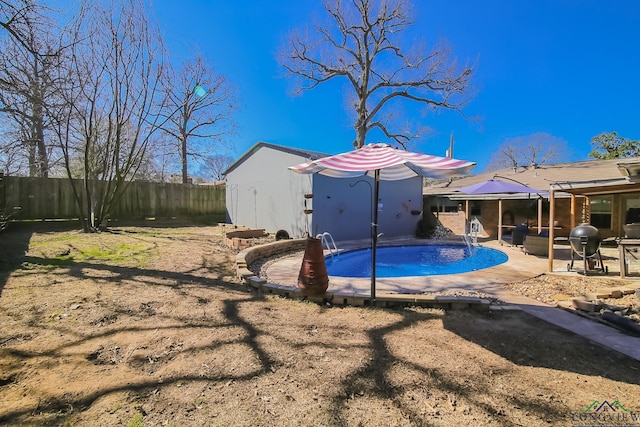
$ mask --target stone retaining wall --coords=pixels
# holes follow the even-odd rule
[[[256,238],[267,236],[264,229],[244,229],[242,230],[236,230],[225,233],[225,244],[226,246],[236,250],[242,250],[251,247],[252,243],[251,239]]]
[[[226,235],[227,238],[253,238],[262,237],[266,234],[264,229],[248,229],[246,230],[238,230],[227,232]]]
[[[278,254],[299,250],[303,250],[306,246],[306,239],[294,239],[290,240],[282,240],[262,245],[254,246],[245,249],[236,255],[236,265],[237,277],[241,279],[248,276],[254,276],[254,273],[248,270],[247,266],[255,262],[260,259],[268,258]]]

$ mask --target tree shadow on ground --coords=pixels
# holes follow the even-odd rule
[[[41,414],[40,422],[57,424],[63,419],[87,408],[103,397],[125,391],[143,394],[158,389],[186,383],[225,383],[231,381],[248,381],[272,371],[274,362],[257,342],[261,334],[252,324],[239,313],[238,306],[244,303],[264,300],[264,295],[247,292],[247,287],[215,278],[200,276],[191,271],[175,272],[140,268],[118,267],[88,262],[75,262],[60,275],[68,280],[79,279],[91,279],[94,272],[107,271],[109,276],[101,276],[96,290],[107,283],[120,284],[124,281],[132,281],[137,287],[153,286],[157,289],[164,288],[179,294],[201,306],[221,304],[219,308],[221,315],[208,319],[205,307],[201,316],[194,312],[176,314],[155,312],[143,304],[137,307],[129,305],[124,301],[120,304],[110,301],[109,317],[94,321],[106,326],[102,331],[86,333],[74,324],[66,326],[55,323],[60,318],[42,317],[37,320],[35,312],[28,312],[26,324],[30,327],[25,332],[2,337],[0,341],[0,361],[5,371],[0,377],[0,387],[15,385],[25,373],[20,370],[30,360],[44,360],[60,361],[75,353],[84,354],[84,359],[96,365],[126,364],[130,367],[140,368],[151,363],[148,354],[137,358],[134,352],[146,346],[136,347],[127,355],[116,354],[119,346],[114,344],[111,348],[113,354],[105,359],[103,343],[95,351],[87,352],[86,348],[96,343],[115,342],[124,334],[144,336],[166,332],[182,331],[177,335],[186,335],[202,330],[240,329],[233,336],[186,349],[178,348],[170,354],[162,353],[153,362],[157,364],[166,363],[178,357],[188,357],[190,353],[215,352],[226,346],[241,345],[248,347],[258,360],[257,365],[245,373],[212,375],[192,374],[150,378],[140,378],[112,387],[100,387],[98,391],[79,394],[63,393],[39,399],[37,405],[0,414],[0,424],[29,421],[34,414]],[[64,343],[48,348],[45,341],[37,350],[21,350],[13,347],[44,335],[43,331],[69,337]],[[198,292],[209,289],[224,290],[229,296],[223,300],[210,301]],[[38,265],[51,265],[51,259],[23,255],[22,262]],[[55,278],[52,285],[34,285],[40,287],[49,287],[55,292]],[[109,326],[120,322],[126,325],[114,327]],[[228,272],[225,266],[219,274]]]
[[[454,311],[446,313],[441,318],[445,329],[470,342],[477,344],[504,359],[513,365],[549,369],[564,372],[572,372],[586,376],[606,378],[632,385],[640,384],[640,362],[592,343],[581,337],[521,312],[487,313]],[[380,399],[388,401],[395,405],[402,405],[402,394],[407,392],[390,377],[390,373],[400,367],[415,372],[416,377],[430,378],[424,385],[425,394],[423,398],[428,400],[435,390],[464,399],[468,404],[502,420],[501,425],[515,425],[505,418],[505,402],[507,409],[511,405],[542,420],[566,420],[567,408],[551,400],[525,398],[505,393],[503,400],[487,399],[487,390],[473,386],[479,378],[462,370],[453,376],[436,362],[426,366],[419,358],[413,359],[397,355],[389,342],[391,335],[404,330],[409,330],[419,323],[441,317],[430,314],[405,312],[401,320],[390,325],[372,328],[367,332],[371,350],[370,360],[342,381],[344,394],[333,399],[333,407],[342,425],[349,425],[350,421],[345,414],[351,401],[359,399]],[[433,415],[439,412],[426,413],[404,404],[401,409],[414,425],[435,425]],[[465,354],[460,354],[461,363],[473,365],[474,354],[464,361]],[[489,375],[499,374],[500,369],[496,369]]]
[[[467,313],[456,316],[444,316],[443,326],[457,335],[486,349],[520,366],[541,367],[585,375],[602,377],[631,384],[640,384],[640,362],[615,351],[601,346],[571,332],[530,315],[524,312],[507,310],[500,312],[493,312],[482,315]],[[593,359],[600,362],[593,364]],[[548,351],[539,351],[544,348]]]
[[[120,369],[127,377],[72,394],[63,388],[54,394],[37,381],[30,390],[41,393],[41,400],[0,414],[0,424],[61,424],[101,403],[102,399],[126,391],[129,401],[143,401],[144,405],[176,386],[185,395],[190,387],[199,386],[198,399],[213,401],[234,383],[255,384],[255,394],[230,398],[251,401],[251,405],[263,405],[267,415],[269,399],[283,407],[294,406],[301,414],[313,399],[305,400],[315,384],[325,387],[322,371],[338,370],[331,362],[340,358],[349,361],[343,376],[330,376],[337,383],[325,393],[330,404],[319,410],[325,418],[315,424],[352,425],[354,420],[350,407],[359,405],[364,410],[361,423],[366,424],[367,407],[383,412],[384,405],[414,425],[435,425],[438,414],[434,407],[425,412],[424,406],[437,399],[449,399],[451,406],[462,399],[472,410],[503,419],[506,405],[516,405],[539,419],[562,420],[567,409],[556,402],[508,394],[508,389],[489,400],[482,383],[515,367],[530,366],[610,379],[631,385],[640,383],[638,362],[604,350],[580,338],[522,313],[485,313],[418,310],[348,309],[344,310],[365,320],[352,330],[342,319],[341,309],[321,307],[306,303],[270,299],[223,278],[232,272],[232,266],[197,267],[178,272],[155,268],[121,267],[89,262],[74,262],[66,268],[51,270],[49,282],[32,284],[54,294],[59,283],[92,280],[91,294],[82,295],[72,317],[59,313],[52,306],[43,311],[38,304],[15,308],[11,318],[24,323],[24,332],[13,329],[0,342],[0,388],[16,386],[39,368],[54,370],[65,363],[79,372],[74,375],[117,375]],[[471,371],[474,355],[453,347],[462,340],[476,344],[502,360],[493,373]],[[441,351],[444,357],[460,359],[461,368],[454,372],[431,354]],[[50,265],[51,258],[22,255],[22,262],[37,265]],[[154,289],[149,300],[128,300],[142,289]],[[432,340],[429,325],[444,325],[444,335]],[[288,316],[297,310],[303,312],[299,324],[292,324]],[[64,340],[48,346],[46,336],[65,336]],[[165,370],[170,364],[182,360],[184,369]],[[278,425],[278,419],[270,418],[254,424]],[[108,299],[103,295],[109,286],[116,288],[113,296]],[[166,296],[175,306],[162,305],[162,296]],[[37,339],[40,343],[25,349],[24,344]],[[516,425],[507,419],[494,425]],[[259,395],[263,388],[271,390],[272,395]],[[396,376],[398,370],[409,372],[404,376]],[[413,393],[421,407],[407,395]],[[28,375],[23,367],[32,363]],[[370,402],[383,402],[374,409]]]
[[[470,386],[475,380],[472,375],[468,375],[463,371],[453,376],[446,372],[437,361],[428,365],[414,359],[396,355],[388,342],[390,335],[409,328],[427,320],[433,320],[443,318],[438,315],[419,313],[406,313],[401,320],[387,326],[369,329],[368,335],[371,346],[371,357],[367,363],[343,380],[342,385],[345,394],[333,402],[334,410],[339,416],[341,425],[349,425],[350,421],[343,415],[350,399],[380,399],[392,402],[408,417],[412,424],[425,426],[437,424],[438,411],[427,404],[432,412],[419,411],[414,407],[402,404],[402,395],[406,391],[390,378],[391,371],[400,367],[415,372],[416,378],[428,378],[422,380],[421,389],[425,391],[421,398],[427,401],[435,395],[434,390],[453,397],[452,403],[455,407],[456,400],[463,399],[473,407],[493,416],[503,414],[501,402],[494,402],[487,399],[485,390]],[[519,406],[542,418],[548,417],[561,418],[565,415],[562,409],[552,403],[546,404],[530,401],[522,401]],[[445,315],[444,319],[450,316]]]
[[[434,413],[421,411],[406,398],[407,388],[424,394],[421,398],[428,402],[434,396],[442,395],[453,396],[452,402],[463,400],[475,410],[500,418],[505,413],[503,400],[487,400],[487,390],[474,386],[478,378],[462,369],[453,376],[435,360],[396,352],[396,339],[410,339],[411,331],[427,322],[442,322],[447,330],[520,366],[534,366],[609,378],[634,384],[640,380],[637,376],[625,375],[611,366],[627,366],[632,362],[597,348],[588,356],[581,353],[590,346],[580,338],[557,330],[550,330],[533,319],[520,319],[521,314],[483,315],[472,313],[443,314],[434,312],[391,311],[362,309],[362,317],[375,316],[376,312],[389,313],[399,320],[366,329],[363,343],[350,349],[344,357],[352,357],[353,350],[365,351],[369,356],[359,361],[353,360],[353,370],[343,378],[327,409],[334,425],[352,425],[348,407],[359,402],[367,406],[371,400],[387,402],[415,425],[434,425]],[[126,391],[138,399],[148,399],[159,391],[173,386],[241,383],[274,377],[277,369],[295,372],[269,342],[288,348],[294,354],[310,354],[310,349],[319,347],[333,352],[339,345],[336,341],[324,339],[282,339],[276,329],[267,329],[263,321],[257,321],[244,312],[248,304],[264,304],[266,299],[260,294],[238,293],[230,286],[228,296],[218,301],[205,301],[198,291],[212,287],[225,287],[230,284],[194,280],[193,275],[172,275],[185,285],[154,285],[183,293],[190,299],[203,299],[201,305],[214,308],[201,317],[195,313],[151,313],[148,318],[142,307],[136,314],[127,306],[113,307],[112,311],[121,316],[125,324],[99,332],[86,333],[48,321],[47,328],[56,333],[74,337],[58,347],[26,352],[0,346],[0,358],[19,360],[6,378],[7,385],[19,380],[21,364],[30,359],[66,360],[69,354],[82,354],[85,360],[109,365],[122,364],[138,369],[150,369],[149,353],[121,355],[116,362],[101,360],[100,351],[105,343],[114,342],[124,333],[140,336],[142,349],[149,345],[143,337],[177,330],[178,336],[188,336],[201,331],[220,331],[218,338],[189,347],[178,347],[169,354],[155,358],[152,362],[160,366],[182,357],[190,358],[200,354],[231,352],[239,346],[246,349],[246,353],[233,356],[245,360],[244,370],[234,372],[220,367],[217,373],[208,371],[137,377],[115,386],[104,386],[95,391],[74,395],[66,393],[40,400],[36,406],[0,414],[0,423],[32,420],[33,413],[44,414],[46,422],[59,422],[91,407],[103,397]],[[556,403],[514,396],[508,404],[515,405],[540,419],[563,419],[567,409]],[[414,373],[416,384],[399,384],[392,373],[400,368]],[[558,334],[567,346],[554,351],[547,357],[541,357],[541,348],[558,341]],[[315,326],[312,318],[308,323],[295,326],[302,334]],[[345,329],[337,324],[329,333],[339,336]],[[525,325],[516,331],[508,325]],[[164,273],[146,271],[143,276]],[[324,314],[340,309],[322,309]],[[272,320],[278,319],[278,313],[274,311]],[[498,341],[494,338],[497,333],[503,338]],[[462,353],[460,363],[466,363]],[[498,424],[513,425],[509,421]]]
[[[2,292],[8,278],[12,272],[19,268],[24,259],[24,257],[28,250],[32,232],[28,230],[21,230],[7,229],[0,233],[0,298],[2,298]]]

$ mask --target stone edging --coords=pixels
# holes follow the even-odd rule
[[[306,246],[306,239],[295,239],[291,240],[283,240],[247,248],[238,253],[236,257],[236,276],[252,288],[262,292],[290,298],[313,301],[318,303],[335,305],[366,306],[370,305],[370,297],[366,294],[339,292],[328,292],[318,296],[308,296],[303,294],[299,288],[272,283],[260,277],[248,269],[249,265],[261,259],[270,257],[285,252],[303,250]],[[515,309],[511,307],[492,305],[489,299],[472,296],[467,296],[404,294],[381,293],[376,295],[376,302],[378,307],[390,307],[397,308],[407,306],[418,306],[449,309],[462,309],[471,308],[480,311]]]

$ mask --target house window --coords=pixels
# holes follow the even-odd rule
[[[599,229],[611,229],[612,205],[612,196],[596,196],[591,198],[590,206],[591,208],[591,225],[592,225]]]
[[[440,206],[431,206],[431,211],[432,213],[441,212],[439,213],[445,212],[449,213],[456,212],[459,210],[457,205],[453,206],[449,205],[442,205]]]
[[[479,204],[473,203],[471,206],[470,211],[470,215],[473,216],[481,216],[482,214],[481,205]]]
[[[623,224],[638,223],[640,222],[640,194],[635,193],[633,194],[624,196],[624,213]]]
[[[433,213],[441,212],[458,212],[460,208],[459,202],[446,199],[433,200],[429,210]]]

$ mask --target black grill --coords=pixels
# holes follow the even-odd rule
[[[605,272],[608,270],[603,266],[600,250],[601,238],[597,228],[589,224],[583,223],[571,230],[569,240],[572,249],[571,256],[571,262],[568,266],[568,271],[572,271],[576,254],[583,260],[583,270],[578,272],[585,274],[598,271]]]
[[[574,228],[570,233],[569,240],[573,251],[582,257],[592,257],[599,251],[601,240],[598,229],[592,225],[586,224],[581,224]]]

